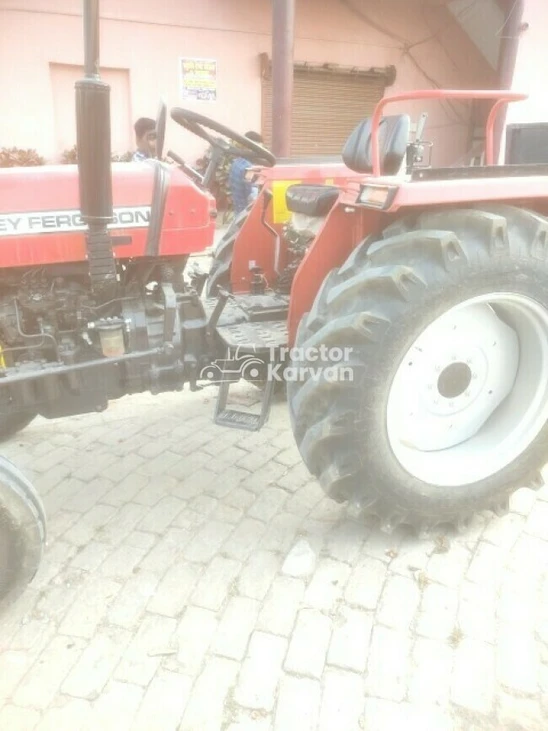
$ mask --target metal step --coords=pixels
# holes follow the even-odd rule
[[[282,347],[287,346],[288,334],[286,321],[269,321],[265,322],[242,322],[231,325],[222,325],[217,327],[217,331],[220,337],[229,349],[237,351],[241,354],[254,354],[258,356],[265,356],[271,361],[276,350],[277,351]]]
[[[227,408],[231,380],[227,379],[222,380],[220,386],[215,411],[215,415],[214,420],[216,424],[221,426],[249,431],[259,431],[268,419],[270,411],[275,382],[273,381],[267,381],[263,394],[261,405],[260,413],[252,413],[234,409]]]

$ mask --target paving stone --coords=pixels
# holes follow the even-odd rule
[[[373,623],[373,615],[360,610],[356,610],[343,606],[334,620],[334,625],[332,637],[327,659],[328,664],[342,668],[364,673],[366,668]]]
[[[218,731],[222,728],[225,700],[230,689],[234,684],[238,670],[238,663],[223,657],[212,657],[207,663],[197,680],[191,692],[182,721],[177,731]]]
[[[85,513],[98,503],[103,502],[103,498],[112,488],[114,483],[101,475],[93,479],[87,484],[83,484],[80,490],[67,502],[65,506],[67,510],[76,512]]]
[[[61,685],[81,655],[85,645],[84,641],[79,638],[70,638],[59,636],[54,637],[49,645],[41,654],[38,660],[24,678],[13,697],[15,704],[24,707],[29,706],[39,709],[46,709],[53,700]]]
[[[182,674],[163,670],[155,676],[147,690],[135,716],[131,727],[132,731],[164,731],[168,729],[177,729],[189,698],[192,685],[192,679]]]
[[[321,687],[319,681],[308,678],[300,678],[286,675],[281,679],[279,695],[275,717],[275,731],[317,731],[321,702]]]
[[[293,629],[298,611],[305,592],[304,581],[288,577],[279,577],[274,580],[263,604],[258,618],[257,627],[267,632],[284,636],[289,636]]]
[[[260,606],[259,602],[243,597],[232,597],[229,602],[224,612],[211,648],[216,654],[236,660],[242,660],[245,655],[250,636],[255,627]]]
[[[360,721],[362,717],[365,698],[363,687],[363,681],[360,675],[353,673],[336,670],[327,670],[325,675],[318,731],[331,731],[335,729],[356,730],[360,729]]]
[[[277,487],[269,487],[260,493],[253,505],[248,509],[248,516],[268,523],[276,515],[280,513],[288,497],[287,492]]]
[[[521,627],[513,623],[499,624],[496,655],[497,665],[497,676],[502,685],[511,690],[526,694],[534,694],[538,692],[538,684],[540,664],[539,649],[532,631],[526,627]]]
[[[307,483],[298,489],[293,496],[288,499],[284,507],[285,511],[303,518],[308,516],[316,505],[324,498],[324,494],[319,485],[315,483]]]
[[[500,729],[525,729],[533,731],[542,731],[546,725],[546,717],[543,711],[541,703],[537,699],[525,698],[505,692],[498,694],[497,703],[497,719]]]
[[[33,663],[35,658],[31,656],[29,652],[2,648],[0,655],[0,707],[3,707],[12,696],[16,688]]]
[[[2,615],[0,638],[0,729],[35,728],[39,731],[158,730],[167,731],[272,731],[298,729],[358,731],[518,731],[544,731],[548,709],[548,537],[545,518],[548,492],[519,491],[512,501],[513,512],[501,519],[478,515],[463,535],[446,534],[419,541],[400,529],[391,537],[328,498],[297,457],[285,403],[275,401],[268,427],[253,435],[217,427],[203,407],[208,394],[188,392],[183,417],[174,394],[144,394],[113,402],[107,412],[50,422],[40,418],[18,438],[3,445],[6,456],[25,469],[46,501],[50,539],[39,573],[19,601]],[[281,573],[289,552],[303,539],[314,552],[314,564],[298,578]],[[257,392],[244,384],[236,397],[248,404],[257,399]]]
[[[400,703],[384,700],[371,698],[366,700],[362,728],[368,731],[393,731],[401,729],[407,731],[425,731],[426,729],[434,731],[483,731],[484,726],[472,727],[468,724],[463,728],[456,726],[452,716],[437,707],[432,707],[425,704]]]
[[[379,626],[375,626],[372,633],[370,652],[368,660],[365,687],[366,693],[371,696],[399,701],[403,700],[407,692],[408,678],[411,662],[411,653],[412,641],[408,633],[390,629]]]
[[[35,728],[40,720],[40,715],[38,711],[31,708],[23,708],[10,704],[0,708],[0,728],[5,729],[27,731]]]
[[[242,568],[242,564],[238,561],[220,556],[216,556],[212,561],[205,571],[200,577],[195,590],[192,595],[191,600],[195,605],[216,611],[220,610],[226,602],[232,590],[236,580]]]
[[[496,594],[492,589],[465,580],[460,588],[460,594],[457,623],[460,630],[467,638],[488,642],[495,643],[496,618],[495,614],[496,606]]]
[[[441,706],[446,706],[450,697],[454,656],[454,649],[445,641],[417,638],[412,651],[412,670],[409,677],[409,699],[414,702],[428,704],[437,704]]]
[[[452,686],[452,701],[470,711],[476,711],[483,714],[489,714],[493,707],[495,687],[495,654],[493,646],[487,643],[475,640],[463,639],[455,650],[455,657]]]
[[[286,639],[273,635],[255,631],[251,638],[248,653],[242,667],[238,684],[235,691],[234,698],[237,703],[246,708],[272,711],[275,705],[277,685],[280,677],[284,658],[287,651],[288,643]]]
[[[196,566],[180,563],[170,568],[160,582],[147,606],[147,610],[153,613],[173,617],[179,616],[185,606],[190,595],[193,591],[199,577],[199,571]]]
[[[108,623],[130,629],[136,628],[149,602],[154,595],[160,581],[157,575],[150,573],[140,573],[126,581],[122,589],[112,603],[106,616]]]
[[[130,731],[133,727],[133,719],[140,704],[143,696],[143,688],[132,684],[112,681],[97,700],[94,705],[92,717],[96,728],[102,731]]]
[[[482,540],[492,544],[506,551],[511,550],[517,540],[523,531],[525,520],[524,516],[516,513],[508,513],[507,515],[493,518],[487,525],[482,535]]]
[[[122,545],[113,550],[110,547],[110,554],[100,566],[99,573],[104,576],[110,577],[114,579],[124,579],[128,578],[134,573],[136,568],[149,550],[127,545]]]
[[[80,569],[91,572],[97,569],[106,559],[112,553],[112,546],[94,540],[79,549],[70,563],[71,567]]]
[[[238,581],[238,590],[240,594],[260,601],[264,600],[275,577],[280,568],[281,560],[277,554],[267,551],[260,550],[251,554],[240,575]]]
[[[296,624],[291,639],[284,667],[287,671],[316,678],[321,678],[325,664],[332,628],[330,619],[319,611],[312,609],[304,609],[299,612]]]
[[[424,589],[417,619],[416,632],[422,636],[433,639],[448,639],[454,630],[457,616],[459,599],[457,590],[448,588],[437,584],[429,584]]]
[[[281,513],[272,520],[261,540],[261,547],[267,550],[285,552],[289,551],[293,543],[302,520],[296,516],[286,513]]]
[[[359,562],[352,573],[346,587],[345,598],[348,603],[357,607],[367,609],[376,609],[386,578],[386,565],[381,561],[373,558],[364,557]]]
[[[209,521],[202,527],[196,535],[188,544],[185,549],[185,560],[201,563],[207,563],[212,560],[225,541],[234,530],[233,525],[213,521]],[[234,558],[239,558],[239,556],[229,555]]]
[[[161,578],[165,573],[167,568],[182,560],[185,555],[186,548],[191,538],[191,534],[186,530],[179,528],[171,527],[160,537],[158,541],[144,559],[140,563],[139,568],[141,572],[158,574]]]
[[[411,626],[417,613],[421,598],[419,587],[414,579],[396,575],[389,575],[386,581],[381,595],[380,602],[377,612],[377,621],[381,624],[396,629],[406,629]]]
[[[99,530],[112,519],[116,512],[115,507],[104,505],[97,505],[84,514],[68,529],[64,535],[65,540],[77,546],[83,546],[87,544],[97,536]],[[101,535],[100,540],[105,540]]]
[[[342,521],[334,525],[327,535],[326,547],[326,551],[329,556],[335,560],[344,562],[350,565],[354,565],[361,551],[364,542],[369,532],[369,530],[362,524],[351,521]]]
[[[110,579],[92,576],[78,596],[77,600],[73,603],[59,628],[59,632],[64,635],[68,635],[77,637],[92,638],[111,604],[121,588],[121,584]]]
[[[55,702],[55,705],[51,705],[48,709],[42,716],[41,720],[35,728],[35,731],[73,731],[77,729],[80,731],[94,731],[93,719],[93,707],[90,701],[72,698],[67,696],[58,696]],[[29,727],[21,726],[22,731]],[[16,729],[16,726],[11,727]]]
[[[207,517],[212,513],[219,504],[219,501],[215,498],[208,495],[200,495],[188,501],[187,508],[200,514]]]
[[[139,524],[139,529],[145,531],[161,534],[166,530],[185,506],[184,502],[172,496],[166,496],[159,501],[145,516]]]
[[[91,700],[97,698],[103,690],[112,674],[131,638],[131,634],[127,630],[106,628],[98,631],[83,652],[76,665],[72,670],[61,688],[62,692],[74,697]]]
[[[252,505],[256,498],[256,496],[251,492],[240,487],[234,489],[226,496],[225,501],[227,504],[243,511],[245,511]]]
[[[159,653],[168,649],[176,651],[176,647],[173,642],[173,635],[176,629],[177,623],[175,619],[156,615],[146,615],[137,632],[127,647],[114,675],[115,679],[125,682],[132,683],[145,687],[149,684],[161,663],[162,657]]]
[[[245,518],[232,533],[232,525],[225,533],[226,539],[222,548],[223,552],[230,557],[242,561],[246,561],[254,550],[259,548],[261,538],[264,533],[266,528],[265,524],[255,519]],[[227,537],[230,532],[230,538]]]
[[[178,672],[182,672],[190,676],[194,676],[198,674],[210,645],[217,630],[219,621],[215,613],[208,610],[188,605],[173,638],[178,646],[177,663],[176,668]]]

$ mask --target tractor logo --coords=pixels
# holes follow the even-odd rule
[[[219,383],[222,381],[235,381],[242,378],[248,380],[254,380],[258,379],[265,368],[265,362],[256,356],[247,354],[241,355],[239,346],[234,353],[230,353],[226,359],[217,361],[204,367],[200,373],[199,380],[203,380],[212,383]]]

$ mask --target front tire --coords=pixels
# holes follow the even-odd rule
[[[43,505],[33,486],[15,466],[4,458],[0,456],[0,612],[14,603],[33,579],[40,565],[46,540],[46,519]]]
[[[301,455],[326,492],[339,502],[350,500],[380,518],[382,528],[389,531],[402,522],[423,531],[441,524],[464,524],[472,514],[484,510],[505,511],[510,494],[520,487],[542,484],[540,472],[548,457],[548,221],[534,213],[506,206],[490,206],[481,210],[457,210],[428,213],[399,220],[378,237],[365,240],[341,268],[330,273],[316,297],[312,310],[301,322],[295,345],[304,355],[314,347],[351,348],[344,379],[306,376],[288,383],[291,423]],[[319,363],[305,360],[295,364],[313,371]]]

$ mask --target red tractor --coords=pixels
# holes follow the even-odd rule
[[[510,494],[519,487],[540,484],[548,446],[548,165],[494,165],[493,128],[500,107],[524,95],[495,91],[425,91],[382,99],[370,120],[364,120],[350,136],[343,152],[344,163],[330,184],[289,184],[285,202],[292,219],[283,229],[275,219],[275,191],[266,181],[254,206],[234,227],[223,276],[211,283],[220,265],[211,271],[209,296],[203,297],[204,276],[183,277],[189,254],[203,251],[211,242],[216,208],[206,189],[221,154],[240,154],[243,145],[259,166],[272,169],[276,161],[265,148],[192,111],[172,109],[171,119],[209,142],[215,152],[203,180],[182,164],[175,168],[156,160],[134,166],[110,166],[109,88],[99,79],[97,2],[86,2],[86,78],[77,85],[78,169],[66,167],[7,171],[0,176],[0,278],[1,399],[5,433],[21,427],[38,413],[48,418],[105,409],[110,400],[132,393],[198,389],[209,380],[220,381],[215,418],[219,425],[254,430],[265,424],[276,383],[285,384],[293,432],[304,462],[329,495],[379,517],[383,530],[402,523],[422,531],[444,523],[462,526],[475,511],[505,511]],[[409,115],[382,116],[387,102],[419,98],[489,99],[494,102],[486,129],[486,166],[436,169],[424,166],[425,144],[421,134],[411,142]],[[260,414],[230,409],[229,385],[241,377],[265,384]]]

